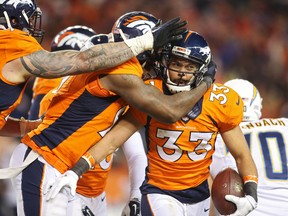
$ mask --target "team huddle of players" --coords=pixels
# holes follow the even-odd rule
[[[261,119],[262,99],[256,87],[248,81],[240,79],[231,80],[224,84],[214,82],[217,69],[208,43],[202,35],[186,28],[186,22],[176,18],[164,23],[160,19],[149,13],[141,11],[129,12],[117,18],[110,34],[98,34],[91,28],[79,25],[69,26],[54,37],[50,52],[44,50],[39,43],[43,35],[41,28],[41,11],[33,0],[21,1],[11,1],[7,0],[0,3],[0,37],[1,67],[0,84],[1,94],[0,111],[1,135],[10,136],[23,136],[20,143],[13,152],[10,163],[11,167],[21,166],[28,157],[34,157],[24,169],[12,179],[16,193],[17,215],[93,215],[98,216],[107,214],[105,187],[112,164],[114,151],[122,147],[128,162],[131,185],[130,197],[121,215],[172,215],[218,215],[217,210],[210,211],[210,193],[208,177],[214,178],[223,168],[230,166],[237,170],[244,182],[245,197],[229,196],[225,198],[236,205],[237,211],[231,215],[282,215],[288,210],[285,206],[286,194],[280,191],[287,189],[287,119]],[[19,105],[29,78],[36,75],[33,91],[34,95],[28,119],[13,119],[8,115]],[[268,201],[272,196],[276,203]]]

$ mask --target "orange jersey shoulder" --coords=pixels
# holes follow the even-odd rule
[[[214,122],[216,122],[220,132],[224,132],[233,128],[238,125],[242,122],[244,105],[241,97],[232,89],[222,84],[217,83],[212,85],[212,87],[206,92],[204,96],[205,108],[206,116],[213,119]]]
[[[101,74],[133,74],[142,77],[143,71],[143,70],[139,62],[136,57],[133,57],[133,58],[125,62],[124,63],[110,69],[106,69],[101,71]]]
[[[36,51],[43,50],[43,49],[40,44],[36,41],[36,39],[24,32],[19,30],[15,29],[11,32],[8,28],[7,30],[0,30],[0,49],[1,57],[0,62],[1,66],[2,64],[17,58],[27,55]]]
[[[51,90],[57,88],[61,82],[62,78],[48,79],[37,77],[36,77],[34,82],[33,89],[33,97],[35,98],[37,95],[46,94]]]
[[[2,128],[6,122],[5,119],[19,104],[22,98],[26,85],[26,83],[20,84],[11,83],[5,79],[2,75],[2,69],[6,63],[10,61],[21,57],[29,54],[36,51],[43,49],[37,41],[33,37],[28,35],[22,31],[16,29],[13,31],[8,30],[0,30],[0,86],[0,90],[4,94],[1,94],[0,107],[1,107],[0,114],[0,128]],[[4,93],[9,92],[9,94]]]
[[[146,125],[149,131],[148,144],[148,158],[147,183],[165,190],[184,190],[198,186],[208,178],[209,174],[209,167],[211,163],[211,158],[214,151],[215,142],[217,134],[231,129],[240,124],[243,114],[243,103],[240,97],[231,89],[221,84],[213,84],[212,86],[190,112],[190,118],[185,116],[173,124],[166,124],[159,122],[154,119],[148,118],[147,115],[132,108],[131,111],[136,118]],[[163,91],[161,81],[154,82],[156,87]]]

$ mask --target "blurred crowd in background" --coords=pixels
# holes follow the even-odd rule
[[[148,12],[165,21],[179,16],[184,20],[188,20],[188,28],[198,32],[206,38],[212,50],[213,57],[218,66],[216,82],[223,83],[232,78],[240,78],[247,79],[256,85],[263,99],[263,117],[288,117],[288,12],[288,0],[282,0],[176,0],[83,0],[35,0],[43,13],[42,23],[45,34],[42,46],[49,51],[52,38],[60,31],[68,26],[77,24],[91,27],[98,33],[109,33],[116,19],[123,14],[130,11],[137,10]],[[108,200],[112,205],[126,198],[129,190],[126,166],[118,166],[126,160],[119,156],[111,175],[114,181],[111,185],[122,188],[114,190],[112,186],[108,192]],[[25,112],[30,106],[31,92],[27,92],[22,104],[14,113],[15,117],[25,116]],[[7,195],[3,195],[4,191],[0,190],[0,216],[3,208],[1,204],[7,201]],[[119,185],[115,184],[115,178],[120,181]],[[119,172],[116,178],[112,175]],[[8,216],[14,214],[2,214]]]
[[[218,82],[224,82],[231,78],[237,77],[247,79],[251,81],[258,87],[263,98],[263,117],[277,117],[280,115],[287,115],[288,81],[288,1],[272,0],[193,0],[136,0],[55,0],[51,1],[41,0],[37,1],[43,12],[43,22],[46,33],[43,44],[48,50],[52,39],[60,30],[70,25],[79,24],[87,25],[92,28],[98,33],[109,33],[115,21],[120,15],[133,10],[140,10],[148,12],[165,21],[178,16],[188,21],[188,28],[196,31],[203,35],[207,40],[212,50],[212,53],[218,66]]]

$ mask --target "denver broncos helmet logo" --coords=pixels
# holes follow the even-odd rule
[[[127,17],[121,24],[125,27],[132,28],[136,28],[142,32],[144,34],[148,31],[154,27],[155,27],[155,22],[152,22],[154,21],[148,19],[147,17],[139,15],[134,15],[136,16]],[[120,27],[121,29],[121,26]]]
[[[83,46],[85,41],[89,39],[90,38],[86,35],[81,33],[75,33],[71,31],[68,31],[59,37],[57,41],[58,41],[57,46],[60,47],[67,45],[68,46],[74,49],[78,49],[82,47]]]
[[[30,6],[33,6],[34,4],[32,0],[0,0],[1,5],[2,4],[11,5],[15,8],[17,8],[18,4],[26,4]]]

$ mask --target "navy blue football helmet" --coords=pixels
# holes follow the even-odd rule
[[[129,12],[125,14],[118,18],[113,27],[112,30],[115,42],[123,41],[127,39],[136,38],[134,37],[140,36],[144,34],[148,31],[157,26],[161,24],[161,20],[157,18],[151,14],[141,11],[132,11],[134,12]],[[136,56],[138,57],[137,58],[142,65],[145,63],[151,52],[150,51],[146,51]]]
[[[10,28],[11,30],[16,29],[22,30],[28,32],[40,42],[42,41],[44,34],[41,28],[42,24],[41,19],[42,21],[42,13],[40,9],[36,5],[35,0],[1,0],[0,7],[0,25],[2,25],[6,28]]]
[[[62,50],[79,50],[83,47],[85,42],[91,37],[97,34],[96,33],[93,29],[92,29],[88,27],[80,25],[74,25],[76,26],[72,26],[68,27],[57,34],[52,41],[51,46],[51,50],[52,52]]]
[[[81,50],[85,50],[90,48],[95,45],[100,44],[106,43],[113,42],[113,36],[110,34],[97,34],[93,36],[88,39],[84,44],[84,45]]]
[[[175,93],[183,91],[188,91],[195,87],[199,85],[199,84],[203,78],[204,73],[208,70],[208,65],[211,60],[211,51],[209,46],[207,42],[201,35],[196,32],[192,31],[188,31],[183,34],[183,39],[167,45],[158,53],[159,57],[159,64],[157,69],[159,74],[163,79],[171,93]],[[193,72],[193,76],[189,82],[185,85],[180,85],[171,81],[169,75],[169,67],[172,57],[180,58],[191,61],[199,65],[199,69],[195,72]],[[180,70],[179,73],[183,73]]]

